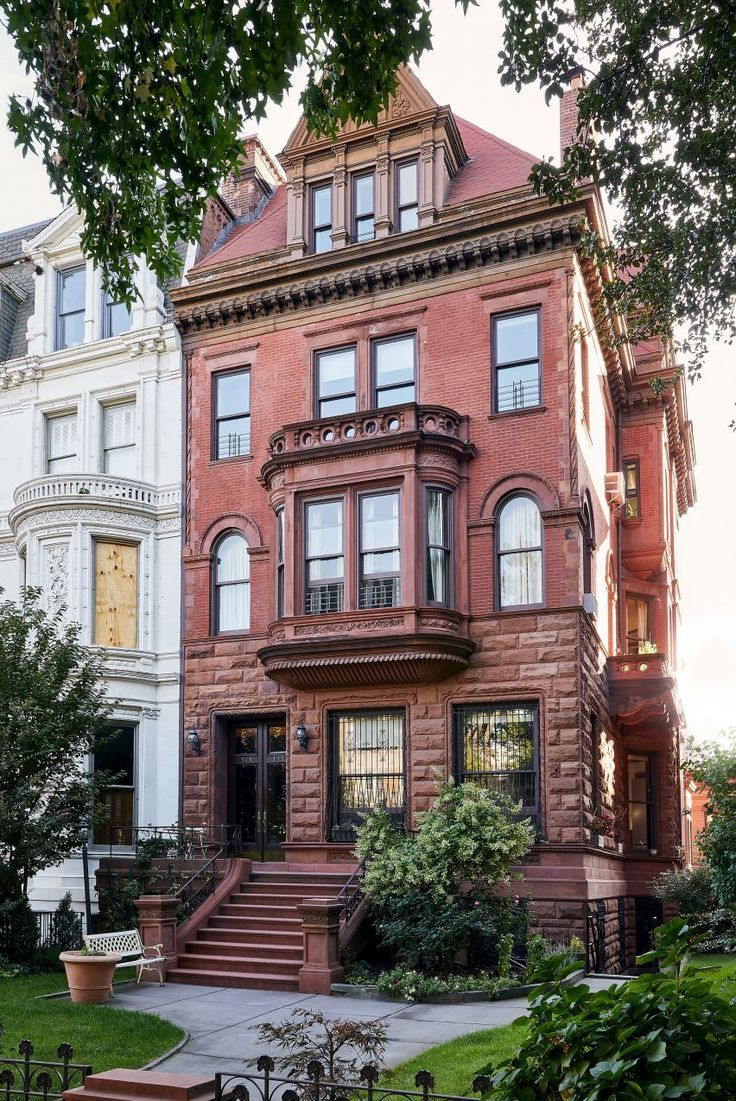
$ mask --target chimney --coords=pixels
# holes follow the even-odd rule
[[[244,139],[244,153],[238,166],[221,185],[220,194],[238,219],[252,216],[263,198],[271,195],[274,189],[284,180],[277,164],[270,156],[257,136],[251,136]]]
[[[576,143],[579,119],[577,102],[579,93],[584,84],[583,70],[578,69],[571,76],[569,86],[560,100],[560,164],[564,159],[565,150]]]

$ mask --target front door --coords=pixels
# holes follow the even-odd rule
[[[230,821],[239,829],[244,855],[261,860],[283,859],[284,855],[280,845],[286,840],[286,726],[283,718],[237,721],[230,724],[228,734],[230,750]]]

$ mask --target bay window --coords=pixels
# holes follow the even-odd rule
[[[276,510],[276,591],[277,618],[282,618],[284,614],[285,598],[285,510],[283,506]]]
[[[138,644],[138,548],[136,544],[115,542],[97,538],[94,542],[95,578],[94,597],[94,643],[103,647],[134,649]]]
[[[447,605],[451,604],[450,584],[451,568],[451,491],[437,488],[428,488],[426,492],[426,537],[427,549],[426,572],[426,602],[432,604]]]
[[[627,652],[632,655],[637,655],[647,650],[651,645],[651,602],[648,598],[628,595],[626,599],[626,618]]]
[[[625,506],[624,519],[639,519],[641,515],[640,504],[640,489],[639,464],[638,460],[627,460],[624,464]]]
[[[401,603],[401,561],[399,523],[399,495],[397,491],[360,496],[360,554],[359,605],[360,609],[392,607]]]
[[[344,604],[344,562],[343,499],[309,502],[305,510],[306,546],[305,577],[305,614],[311,615],[342,611]]]
[[[498,515],[497,562],[497,587],[498,603],[500,609],[543,604],[543,559],[541,514],[535,502],[528,496],[520,495],[507,500]]]

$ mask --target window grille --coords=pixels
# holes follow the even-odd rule
[[[331,765],[330,804],[328,809],[329,841],[354,841],[356,826],[360,824],[363,815],[377,807],[384,807],[398,826],[403,826],[406,814],[405,749],[405,712],[396,710],[335,713],[329,716]]]
[[[459,782],[472,781],[492,791],[509,796],[513,801],[521,804],[523,817],[530,817],[538,829],[540,822],[538,747],[539,716],[537,703],[515,703],[510,705],[494,704],[462,705],[454,708],[457,777]]]

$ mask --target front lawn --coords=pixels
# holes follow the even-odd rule
[[[18,1044],[23,1039],[29,1039],[34,1045],[34,1058],[56,1060],[56,1050],[61,1043],[69,1042],[74,1050],[74,1062],[92,1065],[95,1072],[116,1068],[139,1068],[165,1052],[179,1041],[184,1034],[178,1027],[152,1014],[110,1008],[103,1005],[75,1005],[68,999],[39,1000],[37,996],[66,989],[66,979],[64,973],[53,973],[0,979],[0,1017],[5,1029],[1,1051],[5,1057],[17,1057]]]
[[[420,1070],[428,1070],[435,1076],[434,1092],[459,1096],[472,1096],[472,1080],[480,1073],[486,1073],[489,1063],[495,1065],[509,1058],[518,1048],[526,1026],[521,1023],[470,1033],[445,1044],[430,1049],[387,1073],[382,1083],[391,1088],[416,1091],[415,1076]]]

